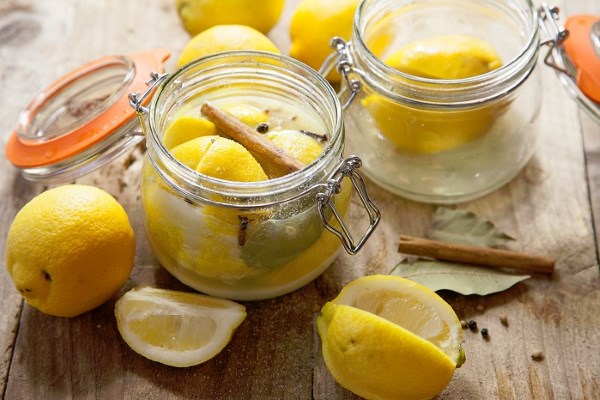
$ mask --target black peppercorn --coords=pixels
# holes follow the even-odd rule
[[[476,321],[472,320],[469,320],[467,323],[468,328],[472,331],[476,331],[477,329],[477,325]]]
[[[256,126],[256,131],[262,134],[266,133],[269,131],[270,125],[267,123],[260,123],[260,124]]]
[[[489,332],[487,328],[482,328],[481,330],[481,334],[484,339],[489,340]]]

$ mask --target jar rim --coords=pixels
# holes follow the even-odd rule
[[[465,87],[482,88],[505,82],[506,77],[525,69],[525,73],[522,78],[512,89],[518,86],[529,74],[536,63],[539,45],[539,22],[538,11],[531,0],[521,0],[528,13],[530,28],[526,40],[520,50],[515,56],[498,68],[483,74],[461,79],[436,79],[412,75],[398,70],[388,65],[371,51],[363,38],[362,33],[366,25],[364,21],[366,9],[379,0],[360,0],[354,17],[353,24],[352,44],[361,56],[365,56],[370,67],[376,70],[379,75],[385,75],[399,81],[405,82],[409,85],[417,85],[420,90],[427,90],[427,86],[435,86],[435,92],[441,87],[448,88],[453,103],[468,105],[475,103],[482,103],[481,99],[474,101],[467,100],[461,103],[456,101],[456,94],[452,87]],[[386,89],[370,78],[368,73],[361,71],[360,75],[379,91],[387,93]],[[435,96],[433,101],[419,99],[418,103],[439,104],[444,104],[444,96]],[[494,100],[496,96],[482,99],[486,101]],[[391,96],[396,97],[397,93]]]
[[[312,182],[311,177],[324,170],[331,164],[332,157],[337,161],[338,150],[343,147],[343,123],[340,103],[335,91],[322,75],[307,65],[288,56],[268,52],[251,50],[242,50],[217,53],[197,59],[181,67],[167,78],[158,88],[149,105],[147,140],[150,160],[166,182],[181,194],[197,201],[228,207],[237,207],[258,208],[277,201],[288,201],[291,196],[296,197],[302,195],[296,192],[299,187],[303,187],[302,192],[313,190],[313,185],[304,188],[304,182]],[[179,86],[189,72],[200,70],[199,74],[205,73],[202,67],[208,65],[234,73],[236,67],[248,67],[257,71],[271,66],[284,65],[289,79],[299,71],[307,75],[300,80],[305,84],[310,83],[311,95],[318,95],[322,105],[329,108],[332,123],[330,136],[321,156],[301,170],[281,177],[255,182],[233,182],[205,175],[192,170],[173,157],[162,143],[158,121],[162,97],[170,86]],[[263,70],[256,79],[266,76]],[[298,85],[294,89],[299,90]]]

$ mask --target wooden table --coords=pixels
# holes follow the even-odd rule
[[[458,205],[494,222],[517,240],[513,249],[554,256],[558,259],[554,276],[532,278],[503,292],[483,297],[441,293],[462,319],[473,319],[490,330],[490,341],[466,330],[464,344],[468,358],[439,399],[600,399],[600,285],[598,259],[600,223],[600,127],[576,107],[549,68],[542,68],[544,90],[541,141],[533,159],[518,177],[498,191],[476,201]],[[362,275],[388,272],[402,257],[395,251],[400,234],[423,235],[435,207],[401,199],[367,182],[370,193],[383,212],[383,221],[365,249],[357,256],[342,255],[323,276],[301,289],[277,299],[245,303],[249,315],[225,350],[213,359],[194,368],[176,369],[152,362],[131,351],[119,336],[113,314],[114,299],[97,309],[72,319],[46,316],[22,302],[3,265],[0,271],[0,391],[7,399],[124,398],[166,399],[171,398],[234,399],[348,399],[356,397],[336,384],[323,365],[313,326],[313,315],[348,282]],[[18,112],[47,84],[81,64],[105,55],[130,53],[158,47],[169,47],[176,56],[189,38],[180,25],[173,0],[122,1],[28,0],[1,0],[0,5],[0,152],[4,152],[7,138],[17,123]],[[138,240],[134,272],[125,288],[118,295],[139,283],[189,291],[161,268],[150,252],[142,224],[138,181],[141,159],[139,149],[77,182],[96,185],[112,193],[127,210]],[[3,256],[7,230],[18,209],[46,187],[25,181],[3,155],[0,159],[0,252]],[[600,14],[598,0],[557,0],[563,15],[585,12]],[[285,14],[271,36],[285,51],[289,46],[287,27],[295,1],[288,0]],[[498,316],[507,314],[509,327],[502,326]],[[542,361],[532,361],[531,354],[542,351]],[[167,70],[174,70],[175,60],[167,62]]]

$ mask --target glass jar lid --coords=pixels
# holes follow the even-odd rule
[[[144,136],[131,133],[138,124],[135,111],[129,105],[128,94],[146,90],[146,79],[152,71],[163,71],[162,63],[171,55],[166,49],[156,50],[124,56],[108,56],[86,64],[59,79],[44,90],[21,112],[17,127],[8,140],[6,156],[30,181],[61,182],[83,175],[113,159],[141,140]]]
[[[548,45],[549,49],[544,62],[556,71],[560,80],[569,93],[583,109],[587,111],[596,121],[600,122],[600,16],[588,15],[574,15],[567,18],[564,27],[557,25],[559,9],[545,4],[540,7],[540,15],[543,21],[541,25],[549,39],[542,43]]]

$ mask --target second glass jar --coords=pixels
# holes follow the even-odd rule
[[[381,186],[403,197],[430,203],[456,203],[480,197],[498,188],[513,178],[533,155],[537,138],[541,99],[541,88],[536,64],[539,44],[538,15],[531,2],[524,0],[485,0],[476,2],[461,0],[427,0],[416,2],[409,0],[367,0],[361,2],[357,10],[351,43],[337,42],[339,67],[346,76],[346,91],[354,92],[354,99],[345,113],[349,150],[360,149],[365,166],[364,173]],[[396,50],[412,42],[431,37],[457,34],[469,35],[490,43],[504,62],[501,67],[485,74],[468,78],[448,80],[423,78],[398,71],[382,61]]]

